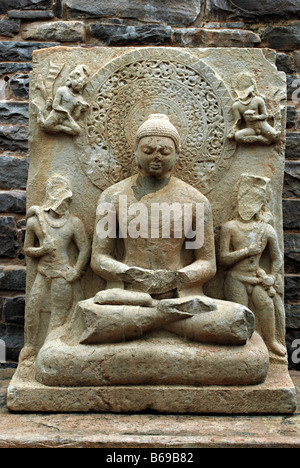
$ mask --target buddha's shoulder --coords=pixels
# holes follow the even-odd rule
[[[179,193],[182,192],[183,196],[186,195],[192,200],[199,202],[206,203],[210,204],[209,203],[208,199],[197,189],[191,185],[176,177],[172,177],[172,182],[173,186]]]
[[[134,175],[114,184],[104,190],[101,196],[101,198],[113,198],[117,196],[126,194],[130,189],[134,183],[138,175]]]

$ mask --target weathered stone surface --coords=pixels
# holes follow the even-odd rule
[[[230,0],[233,6],[237,8],[239,14],[246,17],[262,17],[270,15],[283,15],[289,13],[299,14],[299,5],[297,0],[265,0],[262,2],[259,0]]]
[[[71,17],[96,17],[105,18],[109,17],[128,18],[134,18],[142,21],[164,23],[178,25],[188,25],[194,22],[200,13],[201,7],[201,0],[190,0],[188,3],[181,0],[167,0],[163,2],[160,0],[150,0],[147,2],[142,2],[138,0],[133,0],[129,2],[126,0],[112,0],[108,2],[104,0],[64,0],[63,3],[66,7]]]
[[[13,151],[17,151],[26,152],[28,149],[28,127],[24,125],[0,125],[0,144],[2,149]]]
[[[300,200],[287,199],[283,199],[283,220],[284,228],[287,229],[299,229],[300,227]]]
[[[106,24],[100,23],[91,23],[90,27],[92,35],[103,42],[108,45],[125,45],[134,43],[135,44],[153,44],[157,45],[169,43],[171,39],[171,27],[152,24],[154,25],[131,26]]]
[[[6,324],[0,323],[0,339],[4,340],[5,344],[6,352],[6,361],[17,361],[20,352],[24,344],[24,330],[22,326],[11,324]],[[1,276],[1,271],[0,274]]]
[[[286,75],[287,83],[287,96],[288,100],[293,100],[293,98],[295,95],[295,90],[298,95],[298,92],[296,91],[298,83],[297,82],[295,87],[295,80],[296,80],[295,76]]]
[[[299,273],[300,269],[300,234],[294,233],[286,233],[284,237],[284,241],[285,263],[285,272],[289,274],[292,273]]]
[[[20,266],[11,265],[9,266],[0,266],[0,289],[4,291],[6,290],[13,291],[25,291],[26,279],[26,267]]]
[[[12,9],[45,9],[49,8],[49,10],[52,6],[52,0],[1,0],[0,9],[0,13],[4,13]]]
[[[5,153],[0,156],[0,189],[5,189],[26,188],[29,160],[26,158],[15,157],[9,154]]]
[[[100,414],[91,413],[81,414],[66,414],[12,413],[6,409],[6,391],[15,370],[11,369],[0,369],[0,415],[2,424],[0,430],[0,448],[101,448],[106,449],[99,462],[105,462],[107,453],[119,455],[124,455],[124,450],[145,448],[157,454],[161,451],[179,452],[178,447],[186,454],[193,452],[193,464],[201,463],[202,453],[197,449],[206,448],[300,448],[300,423],[299,408],[294,416],[278,415],[240,415],[236,416],[224,415],[183,415],[143,414],[114,414],[110,413]],[[291,377],[297,390],[299,400],[299,374],[291,371]],[[145,458],[150,453],[145,450]]]
[[[168,412],[294,412],[295,393],[288,374],[284,337],[282,293],[281,208],[283,145],[279,145],[284,113],[285,79],[274,67],[275,53],[259,49],[146,47],[134,47],[69,48],[63,47],[35,53],[31,93],[31,147],[25,251],[28,260],[27,289],[29,326],[20,366],[9,390],[8,405],[11,410],[31,410],[48,411],[143,411],[147,409]],[[137,200],[148,212],[139,225],[149,221],[148,210],[160,202],[177,202],[176,218],[184,203],[191,203],[193,209],[187,221],[190,227],[194,225],[195,202],[204,206],[204,244],[187,251],[186,233],[182,225],[167,236],[128,234],[121,259],[116,255],[119,245],[114,234],[109,240],[102,236],[103,208],[109,199],[119,233],[124,212],[120,201],[125,195],[131,208]],[[205,42],[211,46],[226,32],[233,42],[233,30],[205,28]],[[266,120],[264,96],[268,96],[270,124]],[[213,230],[220,233],[217,260]],[[107,148],[113,148],[113,167],[108,162]],[[242,75],[242,91],[235,77],[241,67]],[[214,296],[201,291],[207,286],[214,286]],[[166,156],[154,164],[158,151]],[[214,278],[218,266],[221,274],[220,278]],[[269,192],[274,204],[267,204]],[[241,119],[232,119],[239,110]],[[209,194],[212,206],[203,194]],[[79,196],[84,185],[85,197]],[[270,257],[264,253],[272,247]],[[267,205],[273,218],[267,215]]]
[[[20,20],[9,20],[4,19],[0,20],[0,35],[10,37],[12,37],[20,31]]]
[[[48,41],[73,42],[84,42],[85,38],[85,26],[83,22],[77,21],[55,21],[53,22],[46,22],[48,23],[39,22],[30,24],[24,28],[22,32],[22,36],[24,40],[35,40],[42,41],[46,40]]]
[[[278,70],[283,71],[286,73],[295,73],[296,69],[293,56],[283,53],[277,53],[276,58],[276,65],[278,69]]]
[[[173,372],[180,372],[180,385],[184,385],[188,388],[187,382],[195,382],[194,385],[204,385],[208,382],[212,385],[221,385],[233,379],[241,385],[246,382],[255,384],[265,372],[265,357],[261,339],[255,334],[246,347],[232,347],[230,359],[225,347],[212,345],[212,347],[198,346],[197,350],[189,348],[184,351],[184,345],[180,339],[166,343],[166,349],[163,349],[163,341],[149,338],[144,346],[139,346],[139,341],[131,341],[123,345],[121,354],[117,352],[115,356],[111,356],[111,345],[104,345],[99,348],[91,348],[90,346],[81,353],[77,347],[60,346],[56,350],[49,346],[40,351],[36,364],[36,377],[37,381],[49,386],[88,387],[92,386],[107,387],[121,385],[127,386],[132,385],[167,385],[166,382],[176,382],[177,378]],[[163,371],[163,360],[172,360],[176,349],[181,356],[172,367]],[[238,356],[243,363],[247,364],[248,374],[240,369],[235,368],[235,362]],[[156,356],[155,364],[149,359],[142,365],[138,364],[146,357],[155,354],[155,349],[159,349],[160,356]],[[87,372],[83,374],[77,365],[71,366],[79,359]],[[97,364],[101,360],[101,368],[97,371]],[[254,360],[252,352],[256,355]],[[66,359],[61,359],[63,354]],[[207,365],[203,366],[204,360]],[[191,376],[187,374],[191,371]]]
[[[283,194],[283,198],[300,198],[300,161],[294,162],[287,161],[285,165],[285,174]]]
[[[11,323],[15,324],[24,325],[25,302],[25,297],[23,294],[22,296],[6,297],[4,299],[4,303],[3,308],[4,318],[6,323]]]
[[[59,43],[26,42],[2,41],[0,44],[0,60],[5,61],[28,61],[32,60],[32,55],[33,51],[38,49],[45,48],[54,47],[60,45]]]
[[[223,408],[222,414],[232,415],[242,409],[243,413],[261,413],[290,413],[296,411],[296,396],[293,384],[289,376],[282,375],[281,370],[275,367],[272,373],[274,379],[270,378],[260,386],[246,386],[236,387],[224,386],[192,387],[188,388],[173,386],[163,386],[159,387],[147,386],[91,387],[74,388],[70,387],[51,387],[43,386],[32,380],[23,385],[21,380],[16,373],[10,384],[7,402],[8,408],[14,411],[27,411],[32,412],[31,406],[35,405],[35,411],[49,411],[49,407],[56,408],[56,412],[63,411],[67,412],[74,411],[116,413],[141,412],[149,410],[161,413],[174,413],[175,407],[178,413],[211,413],[211,408]],[[79,403],[84,399],[86,403],[84,407]],[[188,397],[186,401],[183,397],[183,390]],[[174,409],[168,412],[168,408]]]
[[[28,124],[28,103],[19,102],[13,101],[0,101],[0,123],[18,123],[23,124],[21,123]]]
[[[4,75],[10,74],[18,72],[26,72],[31,70],[32,68],[32,64],[28,62],[29,63],[10,62],[3,62],[1,63],[0,64],[0,77]]]
[[[296,52],[298,51],[294,52],[295,62],[297,72],[300,73],[300,52]]]
[[[294,127],[298,120],[298,112],[296,108],[291,106],[287,106],[287,122],[286,126],[288,129]]]
[[[54,7],[55,11],[55,16],[58,18],[62,18],[63,10],[62,0],[57,0],[55,3]]]
[[[285,308],[286,312],[286,324],[287,328],[294,329],[299,329],[300,327],[300,304],[286,304]]]
[[[208,29],[243,29],[245,25],[245,23],[241,21],[232,21],[230,22],[217,22],[205,23],[205,28]]]
[[[300,302],[300,276],[285,275],[285,298],[286,302],[294,303],[299,302]]]
[[[208,0],[208,10],[214,19],[219,19],[221,18],[226,19],[226,17],[239,17],[253,19],[260,19],[264,17],[279,16],[284,16],[293,17],[293,18],[299,14],[299,8],[297,0],[265,0],[263,3],[258,0]]]
[[[16,224],[14,217],[5,217],[1,216],[0,219],[0,256],[14,258],[18,249],[18,242]]]
[[[0,212],[7,213],[5,212],[20,213],[25,213],[26,209],[26,191],[21,191],[16,190],[12,191],[0,191]]]
[[[18,98],[28,99],[29,95],[29,75],[27,74],[16,74],[11,77],[11,78],[9,82],[10,86],[10,88],[14,96]]]
[[[27,229],[23,228],[21,230],[20,228],[21,234],[21,240],[23,246],[25,241],[26,230]],[[24,259],[25,257],[25,255],[21,253],[21,254],[18,255],[19,260],[20,259]]]
[[[227,21],[229,14],[231,17],[232,10],[232,6],[229,1],[230,0],[207,0],[207,9],[209,13],[213,20]]]
[[[261,42],[259,35],[253,32],[240,29],[210,29],[191,28],[187,29],[179,29],[175,30],[175,37],[178,44],[185,47],[196,47],[194,46],[203,47],[253,47],[257,45]]]
[[[7,13],[9,18],[13,19],[28,20],[50,19],[54,17],[53,12],[50,10],[9,10]]]
[[[286,140],[286,159],[295,160],[300,160],[300,133],[287,133]]]
[[[292,51],[300,48],[300,22],[296,22],[288,26],[272,27],[267,27],[263,35],[262,40],[264,45],[271,48],[282,51]]]

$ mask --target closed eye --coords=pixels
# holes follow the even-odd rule
[[[171,154],[172,153],[172,149],[170,148],[162,148],[161,150],[161,154],[163,155],[167,155],[166,156]]]
[[[155,149],[149,146],[143,146],[142,148],[142,152],[146,154],[152,154],[154,150]]]

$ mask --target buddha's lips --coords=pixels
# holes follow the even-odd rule
[[[158,163],[153,163],[151,164],[150,165],[150,169],[157,170],[157,169],[161,169],[163,166],[162,164]]]

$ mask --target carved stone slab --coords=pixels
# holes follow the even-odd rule
[[[26,324],[26,341],[18,369],[8,390],[8,407],[13,411],[143,411],[150,408],[159,412],[226,413],[291,413],[296,407],[295,389],[289,377],[284,337],[282,214],[281,199],[284,166],[286,82],[284,74],[275,68],[275,53],[264,49],[97,48],[92,49],[58,47],[34,52],[30,100],[30,166],[27,193],[27,233],[25,249],[27,256]],[[195,294],[207,296],[178,301],[180,289],[173,302],[163,302],[164,296],[127,289],[126,274],[123,286],[104,279],[93,265],[96,237],[95,220],[99,213],[98,197],[114,197],[130,184],[136,183],[136,134],[141,125],[154,115],[161,116],[177,129],[180,141],[180,153],[169,184],[161,184],[156,193],[187,203],[195,192],[211,209],[209,244],[215,252],[210,251],[210,262],[216,262],[216,272]],[[196,330],[192,341],[186,331],[172,337],[172,326],[164,327],[167,313],[181,319],[194,320],[196,327],[204,327],[203,333]],[[162,243],[157,255],[165,258],[176,254]],[[227,317],[218,333],[219,321],[210,326],[208,313],[217,320]],[[154,276],[146,270],[159,292],[159,268]],[[181,272],[166,271],[175,286]],[[217,337],[222,327],[231,334],[227,341]],[[147,257],[151,249],[136,247],[136,251]],[[185,265],[194,261],[190,252],[184,257]],[[155,316],[162,329],[151,327]],[[231,342],[234,331],[241,342]],[[148,196],[147,190],[139,195],[139,201]],[[120,339],[126,321],[127,335]],[[110,328],[119,327],[115,337]]]

